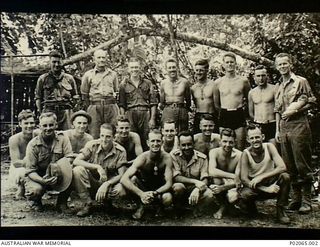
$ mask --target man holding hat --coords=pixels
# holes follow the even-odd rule
[[[72,114],[70,119],[73,127],[74,128],[64,131],[64,133],[69,139],[71,143],[73,153],[72,157],[74,158],[79,154],[81,149],[85,146],[86,143],[92,140],[93,140],[93,138],[90,134],[86,133],[88,126],[91,122],[92,118],[89,114],[82,110],[81,110]]]
[[[61,132],[56,132],[57,122],[57,118],[55,114],[50,112],[46,113],[42,113],[39,119],[40,130],[40,134],[34,138],[28,143],[26,151],[26,171],[25,194],[30,204],[30,208],[36,211],[42,211],[42,203],[41,199],[46,190],[55,190],[60,192],[57,202],[57,211],[67,212],[67,202],[70,192],[69,188],[72,181],[72,168],[69,161],[66,157],[73,153],[69,139]]]
[[[58,51],[53,51],[49,54],[50,58],[50,71],[40,76],[37,82],[35,92],[36,104],[37,108],[40,113],[45,112],[52,112],[56,114],[58,126],[57,129],[62,130],[66,130],[70,128],[70,118],[71,110],[76,100],[80,98],[78,94],[76,83],[72,75],[63,72],[62,67],[62,56]]]

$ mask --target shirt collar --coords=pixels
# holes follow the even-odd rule
[[[105,67],[105,70],[102,72],[99,71],[96,66],[95,66],[93,70],[95,74],[98,73],[109,74],[111,71],[109,68]]]
[[[36,140],[36,145],[38,145],[47,146],[47,145],[44,140],[41,134],[41,133],[37,136],[38,138]],[[54,137],[54,142],[58,142],[59,141],[58,136],[56,131]]]
[[[298,79],[296,75],[292,72],[290,72],[290,77],[288,81],[286,82],[284,82],[284,86],[286,86],[288,84],[293,81],[294,82],[296,82]],[[281,81],[283,82],[283,78]]]
[[[188,163],[187,166],[189,166],[196,162],[198,159],[197,151],[195,150],[194,149],[194,153],[191,159]],[[182,151],[179,149],[178,155],[183,159],[184,159],[182,156]]]
[[[114,142],[113,141],[113,146],[111,150],[112,151],[109,151],[105,158],[106,158],[113,154],[116,154],[116,145],[118,145]],[[98,147],[96,153],[104,152],[104,150],[102,148],[100,143],[99,142]]]
[[[59,76],[57,77],[55,76],[51,70],[50,70],[48,74],[54,78],[60,80],[62,79],[65,73],[62,71],[61,72]]]

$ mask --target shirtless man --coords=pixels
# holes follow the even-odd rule
[[[250,147],[244,150],[241,157],[241,179],[243,186],[239,191],[239,198],[240,196],[239,204],[240,208],[245,209],[250,215],[257,213],[255,201],[259,199],[268,199],[276,197],[277,199],[277,218],[280,223],[289,224],[290,220],[286,214],[284,208],[288,203],[288,199],[290,187],[290,177],[288,173],[286,173],[286,166],[274,145],[271,143],[263,143],[264,136],[261,131],[261,129],[256,126],[248,126],[247,140],[250,145]]]
[[[190,110],[191,102],[191,98],[189,82],[184,78],[178,76],[177,68],[177,64],[174,59],[170,59],[166,61],[165,65],[168,75],[168,77],[161,82],[160,89],[160,109],[163,109],[162,118],[162,123],[170,119],[175,121],[176,127],[178,132],[188,129],[188,111]]]
[[[259,124],[262,130],[262,132],[265,136],[265,140],[272,143],[276,146],[275,138],[276,126],[276,122],[274,109],[275,103],[275,95],[277,90],[277,86],[268,83],[268,77],[266,68],[263,66],[257,66],[255,69],[254,76],[255,82],[258,86],[255,88],[250,90],[248,97],[249,111],[249,116],[253,119],[255,123]]]
[[[232,203],[236,201],[237,197],[237,192],[235,187],[238,187],[240,183],[240,165],[239,165],[242,152],[234,148],[235,144],[235,132],[231,129],[223,129],[220,134],[221,137],[220,146],[219,148],[212,149],[209,154],[209,176],[213,178],[213,184],[209,186],[213,193],[216,197],[220,205],[220,207],[214,215],[215,219],[221,219],[226,208],[228,203]]]
[[[197,83],[191,87],[191,91],[192,97],[196,107],[196,111],[194,119],[193,132],[195,134],[201,132],[199,127],[201,118],[205,114],[211,114],[214,118],[214,122],[217,123],[217,120],[215,112],[214,101],[214,96],[213,91],[214,85],[213,81],[209,80],[207,77],[208,70],[209,68],[209,64],[207,59],[199,59],[195,64],[195,72]]]
[[[140,139],[140,137],[137,133],[133,132],[130,131],[130,123],[129,119],[122,115],[121,114],[118,118],[117,128],[117,132],[115,136],[115,141],[123,147],[125,148],[127,155],[128,165],[132,165],[132,164],[136,157],[140,155],[143,151]]]
[[[90,141],[94,139],[93,138],[90,134],[86,133],[88,126],[91,122],[91,116],[84,111],[80,110],[72,114],[70,119],[73,127],[73,129],[63,131],[65,135],[69,138],[72,148],[73,153],[72,156],[74,160],[78,154],[79,154],[81,149],[84,148],[85,144]]]
[[[125,188],[139,197],[139,206],[137,210],[133,215],[133,219],[140,219],[143,215],[145,208],[144,206],[154,202],[159,203],[164,206],[170,206],[172,203],[172,196],[169,191],[172,185],[172,160],[170,154],[167,153],[161,150],[162,138],[161,132],[157,130],[153,130],[149,133],[147,142],[150,150],[143,153],[137,157],[133,164],[124,174],[121,179],[121,182]]]
[[[9,172],[9,180],[13,187],[16,187],[17,189],[15,196],[16,199],[20,199],[24,197],[25,190],[23,181],[25,176],[25,170],[26,163],[24,159],[26,155],[26,149],[29,142],[33,137],[35,125],[35,120],[34,115],[31,110],[27,109],[28,110],[22,110],[18,115],[19,126],[21,127],[22,131],[14,135],[9,138],[9,151],[11,160],[11,164]]]
[[[235,130],[236,136],[236,146],[239,150],[243,150],[245,146],[245,136],[246,116],[244,108],[246,105],[247,98],[250,87],[248,80],[244,77],[236,75],[236,56],[232,53],[229,52],[223,55],[223,66],[225,70],[225,76],[219,78],[215,81],[214,96],[214,102],[216,109],[220,109],[219,120],[220,130],[223,128],[230,128]]]
[[[175,126],[175,122],[173,121],[167,121],[163,123],[162,131],[163,139],[162,150],[168,152],[166,153],[170,153],[173,149],[174,150],[178,148],[178,143],[177,132]]]
[[[206,114],[207,115],[202,115],[202,118],[200,122],[200,129],[202,132],[195,135],[194,136],[194,146],[195,150],[199,151],[207,155],[208,157],[209,152],[211,149],[219,147],[219,144],[220,138],[219,134],[213,133],[214,128],[215,126],[214,119],[212,115]]]

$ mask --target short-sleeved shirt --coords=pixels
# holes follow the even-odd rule
[[[104,169],[107,175],[108,179],[110,179],[110,178],[118,175],[118,169],[123,166],[127,164],[127,157],[125,149],[122,146],[115,142],[113,142],[113,146],[111,150],[107,153],[101,148],[100,141],[98,138],[97,140],[93,140],[87,143],[84,148],[80,151],[84,156],[84,160],[85,160],[90,163],[97,164],[101,165]]]
[[[73,96],[78,94],[76,83],[72,75],[62,72],[59,77],[54,76],[51,71],[44,74],[39,77],[37,83],[35,91],[35,98],[41,100],[41,102],[48,100],[63,101],[67,100],[71,100]]]
[[[120,84],[119,89],[119,106],[124,108],[125,109],[129,109],[135,106],[143,106],[150,107],[154,106],[158,104],[157,95],[156,89],[150,80],[142,78],[140,78],[140,81],[138,87],[137,87],[132,83],[130,79],[127,78]]]
[[[67,136],[66,136],[61,132],[56,132],[53,142],[51,147],[46,144],[42,138],[41,134],[37,136],[30,141],[27,146],[26,155],[26,175],[33,172],[37,172],[41,176],[45,176],[47,168],[49,164],[55,162],[64,157],[67,157],[72,154],[72,149],[71,144]]]
[[[297,102],[300,97],[305,98],[307,95],[308,101],[308,103],[313,103],[317,100],[316,99],[307,80],[304,78],[300,76],[298,76],[291,72],[291,76],[288,82],[281,82],[277,94],[276,92],[275,106],[274,111],[282,114],[289,106],[292,102]]]
[[[86,133],[84,133],[84,134],[81,138],[77,137],[73,134],[73,130],[65,130],[67,131],[63,131],[63,132],[69,139],[71,143],[73,153],[79,153],[82,148],[84,148],[85,144],[90,141],[94,139],[93,138],[90,134]]]
[[[188,162],[185,160],[180,149],[177,150],[170,153],[172,157],[173,165],[173,177],[175,177],[179,175],[190,178],[201,180],[209,176],[208,171],[208,160],[206,155],[202,153],[195,150],[194,149],[194,154],[190,161]]]
[[[81,94],[84,95],[89,95],[89,98],[92,100],[100,99],[104,97],[110,96],[114,96],[114,92],[118,92],[118,78],[116,72],[112,71],[111,69],[107,68],[102,72],[98,71],[97,68],[95,68],[88,71],[84,74],[82,78],[81,89]]]

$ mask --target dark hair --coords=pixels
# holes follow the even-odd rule
[[[52,51],[49,53],[49,57],[51,58],[54,57],[58,58],[62,58],[62,54],[59,52],[55,50],[56,51]]]
[[[229,128],[225,128],[221,130],[220,134],[220,138],[222,138],[222,136],[234,137],[232,138],[236,139],[236,136],[235,131]]]
[[[190,136],[192,137],[192,141],[194,142],[194,138],[192,134],[189,130],[185,130],[187,131],[183,131],[179,132],[178,136],[179,144],[180,142],[180,137],[183,136],[187,137]]]
[[[139,62],[140,65],[141,63],[141,59],[140,59],[137,57],[131,57],[130,59],[129,57],[128,63],[135,62]]]
[[[165,68],[167,65],[167,63],[172,62],[177,64],[177,62],[174,58],[171,58],[167,59],[165,63]]]
[[[205,115],[202,115],[200,122],[202,120],[213,121],[214,123],[214,119],[212,115],[208,114],[203,114]]]
[[[225,57],[230,57],[234,59],[236,62],[236,55],[235,54],[231,52],[228,52],[223,55],[223,59],[222,59],[224,62]]]
[[[120,122],[125,122],[130,123],[129,119],[124,115],[119,115],[117,119],[118,124]]]
[[[163,128],[165,124],[175,124],[175,121],[173,120],[169,119],[165,121],[162,123],[162,128]]]
[[[29,109],[25,109],[27,110],[22,110],[18,115],[18,121],[21,122],[23,120],[25,120],[31,117],[35,118],[35,116],[33,112]]]
[[[247,127],[246,128],[247,135],[249,131],[252,130],[259,129],[261,132],[261,126],[258,124],[253,123],[249,123]]]
[[[114,125],[109,123],[105,123],[101,125],[100,128],[100,129],[104,128],[102,129],[107,129],[112,131],[113,137],[115,135],[116,131],[116,129]]]
[[[195,66],[200,65],[200,66],[204,66],[206,70],[207,69],[209,68],[209,63],[207,59],[200,59],[196,61]]]
[[[286,53],[280,53],[276,55],[275,60],[277,60],[279,58],[288,57],[290,64],[294,63],[293,62],[292,56],[290,54]]]
[[[267,68],[263,65],[259,65],[255,67],[255,70],[263,70],[263,69],[267,70]]]

